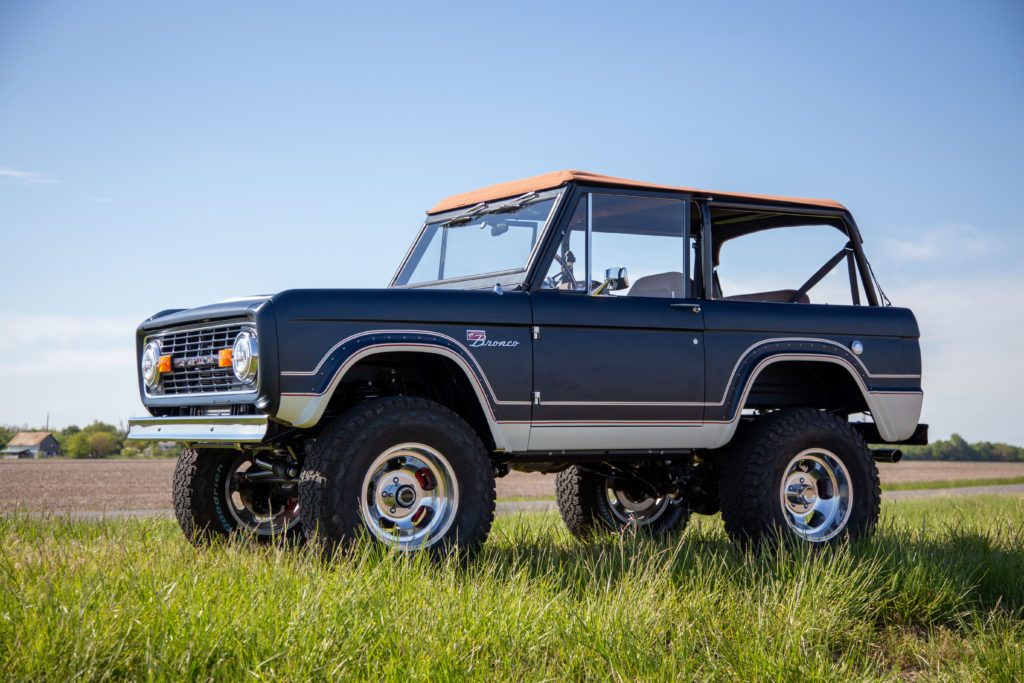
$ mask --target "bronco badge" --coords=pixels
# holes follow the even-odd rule
[[[517,347],[520,342],[513,340],[488,341],[486,337],[486,331],[482,330],[466,330],[466,337],[469,342],[471,347]]]

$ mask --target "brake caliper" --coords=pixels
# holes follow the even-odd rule
[[[432,491],[436,486],[436,482],[430,470],[426,468],[420,468],[415,473],[416,480],[423,491]]]

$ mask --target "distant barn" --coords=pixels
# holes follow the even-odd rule
[[[54,457],[60,455],[60,447],[59,443],[50,432],[19,432],[13,437],[4,450],[0,452],[5,457],[29,458]]]

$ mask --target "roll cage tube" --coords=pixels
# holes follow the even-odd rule
[[[712,241],[710,207],[711,198],[704,198],[698,200],[702,218],[701,229],[700,249],[702,284],[702,298],[709,299],[713,298],[713,288]]]
[[[684,299],[688,299],[692,297],[691,286],[692,273],[690,272],[691,216],[691,199],[687,198],[683,203],[683,283],[682,294]]]
[[[593,192],[587,192],[587,225],[585,237],[585,259],[586,291],[589,296],[593,290],[592,281],[592,239],[593,217]]]
[[[852,265],[853,253],[851,245],[847,243],[839,252],[832,257],[802,285],[789,299],[789,303],[797,302],[811,289],[816,285],[836,267],[840,261],[846,259],[848,263],[852,298],[855,305],[859,305],[859,294],[855,272]]]
[[[880,306],[874,278],[862,248],[862,241],[859,229],[848,211],[812,210],[787,207],[779,213],[839,218],[843,226],[835,225],[836,229],[849,237],[849,241],[839,253],[808,280],[799,290],[803,294],[822,279],[846,256],[851,280],[851,294],[855,305],[860,305],[860,299],[854,276],[854,267],[859,275],[869,306]],[[713,198],[697,199],[702,214],[701,247],[702,282],[705,290],[703,294],[704,298],[712,298],[714,290],[714,275],[713,271],[715,256],[713,252],[716,247],[711,240],[711,228],[710,205]],[[741,208],[756,211],[769,211],[773,207],[735,202],[716,202],[716,207],[729,208]],[[786,227],[778,225],[778,229]]]
[[[851,247],[853,251],[869,305],[874,306],[880,305],[875,286],[874,278],[867,260],[862,248],[860,232],[852,216],[848,213],[843,213],[843,219],[847,226]]]

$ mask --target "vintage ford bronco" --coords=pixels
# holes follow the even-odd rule
[[[195,543],[240,532],[260,538],[306,537],[326,551],[363,534],[398,549],[473,552],[486,540],[495,509],[495,478],[516,470],[556,473],[557,505],[570,532],[579,537],[630,527],[661,533],[682,529],[691,513],[721,513],[729,535],[742,545],[788,536],[816,544],[869,533],[878,517],[880,494],[875,460],[899,460],[899,450],[866,446],[927,442],[927,426],[918,424],[922,398],[919,329],[910,310],[892,307],[873,276],[853,216],[837,202],[704,191],[565,170],[457,195],[435,205],[387,289],[298,290],[155,314],[138,327],[139,390],[150,416],[131,420],[129,439],[185,441],[174,479],[174,510],[184,533]],[[724,286],[759,275],[728,269],[730,243],[796,230],[808,244],[826,235],[840,247],[811,275],[763,259],[765,269],[782,267],[788,288],[730,295]],[[809,289],[839,277],[840,304],[810,303]]]

